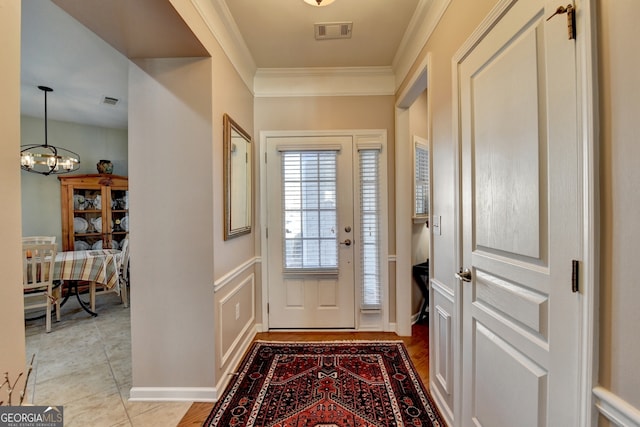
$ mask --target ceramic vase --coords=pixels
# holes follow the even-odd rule
[[[109,174],[113,173],[113,165],[111,161],[109,160],[100,160],[97,164],[97,169],[99,173],[104,174]]]

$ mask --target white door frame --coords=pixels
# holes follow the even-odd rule
[[[396,226],[396,333],[401,336],[411,336],[411,321],[412,309],[411,305],[412,285],[411,269],[412,251],[411,242],[413,209],[414,205],[413,196],[413,191],[407,192],[407,188],[413,189],[413,165],[414,149],[413,140],[410,133],[409,108],[423,91],[430,87],[430,76],[428,71],[431,67],[431,54],[427,53],[425,57],[408,80],[406,87],[399,95],[395,110],[395,184],[396,202],[395,206]],[[429,163],[430,183],[432,174],[432,160],[431,109],[431,96],[427,92],[427,138],[429,142]],[[430,227],[429,251],[430,259],[433,254],[433,235]],[[429,185],[429,199],[433,201],[432,193],[434,185]]]
[[[268,254],[267,229],[267,214],[268,210],[267,195],[267,171],[265,165],[265,158],[267,150],[267,139],[277,137],[347,136],[353,137],[353,146],[355,151],[359,142],[365,143],[371,139],[381,142],[384,150],[388,150],[387,143],[387,129],[348,129],[344,130],[266,131],[260,131],[260,154],[258,158],[258,164],[260,180],[259,190],[260,214],[260,231],[261,241],[260,246],[261,254]],[[388,261],[389,257],[388,252],[389,233],[386,221],[381,221],[381,264],[382,290],[381,331],[390,331],[388,304],[389,300]],[[269,263],[266,256],[261,256],[261,293],[262,323],[259,331],[265,332],[269,330],[268,301],[269,301],[268,284]],[[386,157],[385,153],[385,160],[384,172],[381,177],[381,203],[383,207],[383,217],[387,218],[388,206],[388,195]],[[355,329],[378,330],[365,325],[359,305],[360,290],[356,289],[355,308]],[[356,256],[356,269],[360,263],[359,255]],[[354,186],[358,185],[354,176]],[[355,287],[359,286],[356,279]],[[359,276],[356,271],[355,278]],[[353,161],[355,166],[356,157]]]
[[[582,246],[583,250],[580,277],[582,303],[580,347],[579,374],[580,418],[575,425],[591,426],[596,418],[592,389],[597,380],[597,327],[598,315],[596,311],[595,300],[598,293],[598,261],[596,249],[598,245],[598,214],[599,209],[598,190],[599,181],[597,136],[598,124],[596,77],[596,46],[595,0],[576,0],[576,28],[577,82],[579,120],[578,135],[582,144],[581,175],[583,191],[581,198],[583,214]],[[458,90],[458,67],[477,42],[482,37],[516,0],[501,0],[493,9],[452,58],[452,122],[455,151],[455,234],[456,238],[454,242],[457,266],[461,266],[462,241],[461,216],[461,143]],[[461,340],[454,340],[454,370],[458,372],[454,377],[456,391],[453,411],[454,425],[460,425],[462,418],[461,396],[462,378],[462,358],[459,346]],[[462,298],[455,297],[456,316],[462,316]],[[457,321],[455,335],[461,337],[461,322]],[[456,296],[460,295],[459,285],[453,284]],[[452,271],[451,279],[454,284],[454,272]]]

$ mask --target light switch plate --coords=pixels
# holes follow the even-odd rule
[[[434,235],[441,235],[441,216],[437,215],[432,217],[432,225]]]

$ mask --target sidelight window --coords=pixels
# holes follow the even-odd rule
[[[380,149],[359,149],[360,192],[361,256],[361,262],[362,294],[361,308],[365,310],[372,309],[379,309],[381,305],[381,270],[380,266],[381,236],[380,224],[381,216],[379,162]]]

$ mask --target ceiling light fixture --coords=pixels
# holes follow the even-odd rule
[[[80,158],[78,154],[66,149],[48,144],[47,133],[47,93],[54,91],[50,87],[42,86],[37,87],[44,92],[45,98],[44,106],[45,139],[44,144],[30,144],[21,146],[21,168],[26,171],[44,175],[69,173],[78,169],[80,162]]]
[[[313,6],[317,7],[321,7],[326,6],[334,2],[336,0],[304,0],[304,2]]]

